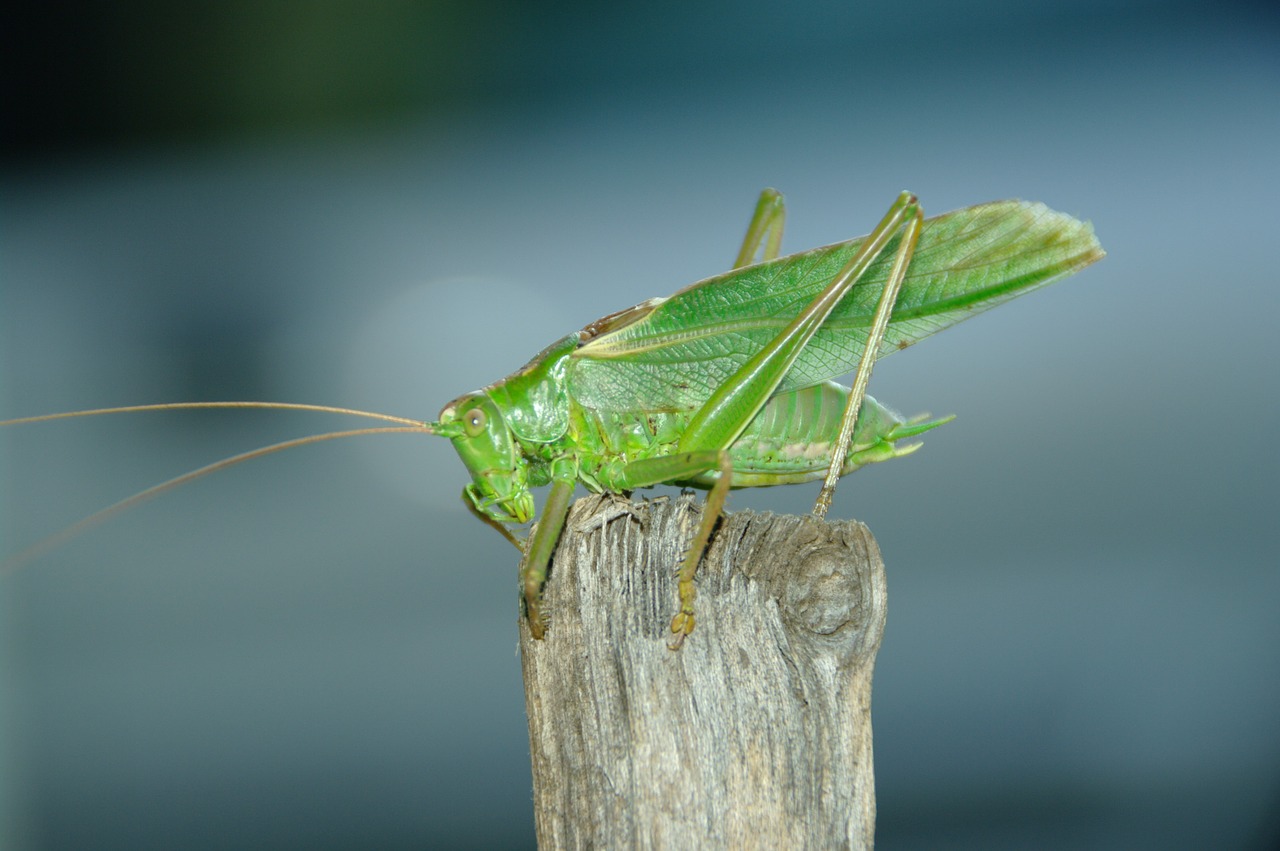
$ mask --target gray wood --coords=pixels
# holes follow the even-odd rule
[[[818,522],[811,518],[740,512],[725,516],[698,571],[697,626],[680,651],[668,650],[670,619],[678,607],[675,571],[702,507],[689,494],[636,503],[608,495],[584,498],[573,505],[544,591],[550,623],[545,641],[533,641],[522,619],[520,644],[532,754],[536,828],[540,848],[872,848],[875,816],[870,709],[872,671],[887,608],[885,578],[878,548],[867,528],[856,521]]]

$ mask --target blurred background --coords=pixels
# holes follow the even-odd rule
[[[510,373],[548,342],[602,315],[725,269],[760,188],[777,186],[790,203],[785,249],[799,250],[867,232],[903,187],[917,192],[928,214],[1005,196],[1031,198],[1092,221],[1110,257],[1075,277],[881,363],[871,392],[903,411],[959,414],[913,457],[860,472],[842,485],[833,513],[866,521],[880,541],[889,574],[890,614],[874,690],[879,847],[886,849],[1271,849],[1280,835],[1280,544],[1277,526],[1276,192],[1280,182],[1280,19],[1270,3],[1157,1],[800,3],[193,2],[120,1],[6,5],[0,252],[0,417],[149,402],[245,398],[335,404],[430,419],[447,400]],[[533,843],[528,747],[516,648],[515,552],[457,502],[466,474],[446,442],[399,435],[311,446],[218,474],[134,509],[0,580],[0,844],[7,848],[529,848]],[[291,412],[121,415],[0,431],[0,552],[8,555],[127,494],[204,463],[278,440],[360,423]],[[735,493],[730,507],[808,512],[817,485]]]

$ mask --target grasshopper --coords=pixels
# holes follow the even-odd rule
[[[540,640],[547,627],[540,594],[578,482],[594,492],[626,492],[663,483],[708,489],[706,506],[679,570],[679,607],[671,622],[673,650],[695,629],[695,572],[731,489],[824,480],[812,513],[824,518],[839,478],[860,467],[909,454],[922,445],[912,439],[952,419],[904,418],[866,393],[875,360],[984,310],[1079,270],[1104,256],[1090,225],[1036,203],[1006,200],[965,208],[926,220],[916,196],[903,191],[869,236],[779,257],[786,210],[781,194],[768,188],[760,196],[732,270],[602,318],[556,341],[507,378],[453,400],[430,422],[323,406],[252,402],[213,402],[136,406],[9,420],[0,425],[126,411],[210,407],[273,407],[335,412],[388,420],[397,425],[313,435],[234,456],[135,494],[36,546],[41,550],[124,508],[200,475],[273,451],[322,440],[370,433],[415,432],[448,437],[472,477],[461,495],[469,510],[521,550],[520,587],[530,633]],[[551,490],[527,540],[510,530],[536,518],[532,488],[547,485]],[[833,380],[852,371],[853,382],[847,389]]]

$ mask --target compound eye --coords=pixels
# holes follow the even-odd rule
[[[469,409],[463,416],[462,421],[467,435],[474,438],[484,432],[487,422],[487,417],[484,411],[480,407]]]

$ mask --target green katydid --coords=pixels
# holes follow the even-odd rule
[[[779,257],[785,210],[780,193],[763,191],[732,270],[602,318],[550,345],[516,373],[447,404],[433,423],[322,406],[265,403],[184,403],[59,414],[0,423],[4,425],[109,412],[199,407],[282,407],[369,416],[400,425],[310,436],[238,455],[156,486],[93,515],[57,537],[57,541],[120,509],[198,476],[279,449],[354,434],[410,431],[449,437],[473,479],[462,490],[467,508],[523,551],[520,583],[530,634],[540,639],[546,629],[540,594],[577,482],[594,491],[622,492],[669,483],[709,489],[707,504],[679,572],[679,609],[671,623],[675,648],[694,630],[695,573],[730,489],[824,480],[813,513],[824,518],[839,478],[859,467],[910,453],[921,445],[906,441],[950,420],[905,419],[865,393],[875,360],[972,315],[1079,270],[1104,256],[1090,226],[1035,202],[1003,201],[970,207],[925,220],[916,197],[904,191],[869,236]],[[536,516],[531,488],[550,484],[549,494],[526,542],[509,530]],[[832,380],[851,371],[855,379],[847,389]]]

